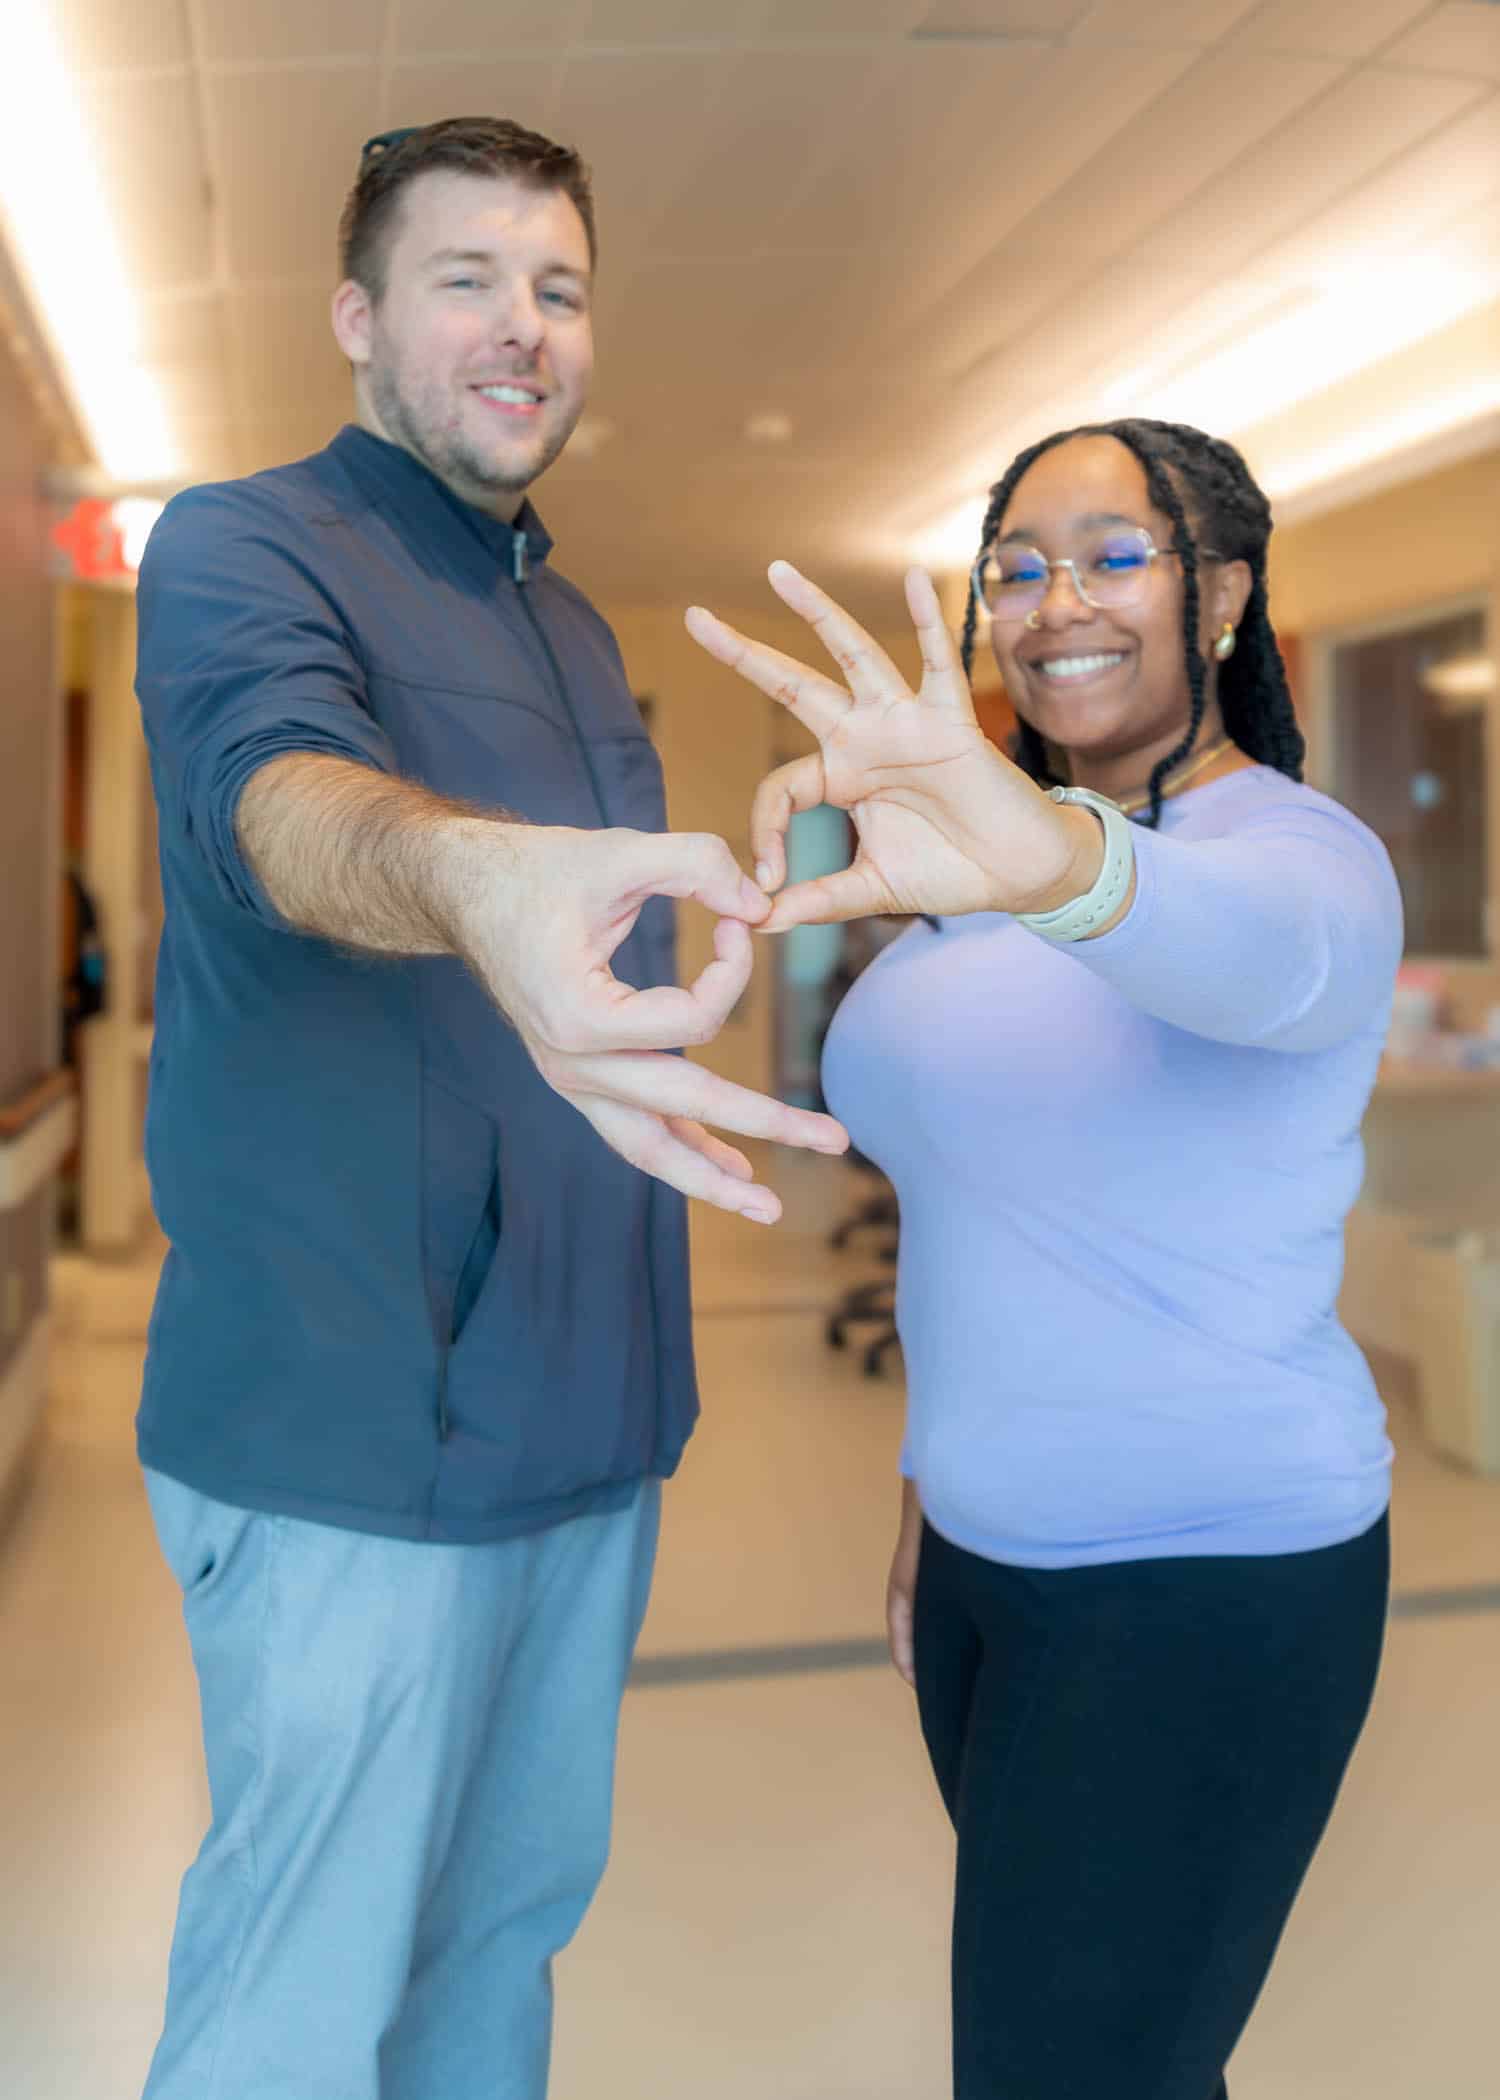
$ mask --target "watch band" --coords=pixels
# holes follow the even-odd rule
[[[1014,914],[1019,924],[1050,941],[1066,943],[1080,941],[1115,916],[1129,892],[1135,859],[1131,824],[1115,802],[1088,789],[1057,786],[1048,791],[1053,801],[1089,808],[1103,827],[1105,846],[1103,868],[1090,890],[1055,911],[1036,914]]]

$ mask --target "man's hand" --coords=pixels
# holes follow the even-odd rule
[[[889,1647],[894,1666],[907,1684],[915,1688],[914,1602],[920,1557],[923,1517],[915,1484],[909,1480],[904,1481],[901,1526],[890,1572],[887,1593],[887,1622]]]
[[[446,827],[448,914],[455,945],[514,1026],[542,1075],[627,1161],[684,1192],[762,1223],[776,1222],[782,1206],[741,1152],[711,1135],[707,1126],[833,1154],[847,1148],[847,1135],[833,1118],[791,1108],[665,1053],[713,1039],[748,984],[753,955],[748,928],[769,916],[769,900],[742,872],[724,842],[709,836],[530,827],[459,818]],[[714,959],[691,987],[636,990],[614,977],[610,960],[654,895],[694,899],[719,915]]]
[[[713,837],[545,827],[475,812],[412,783],[328,754],[280,755],[251,775],[240,797],[236,820],[246,856],[277,910],[291,925],[374,954],[461,956],[512,1023],[544,1077],[627,1161],[684,1192],[762,1223],[776,1222],[782,1207],[739,1151],[710,1135],[705,1125],[832,1154],[847,1149],[848,1136],[832,1118],[790,1108],[664,1053],[712,1040],[746,987],[752,961],[748,927],[769,917],[769,899],[740,870],[726,844]],[[614,977],[610,961],[654,895],[695,899],[717,915],[715,958],[692,987],[635,990]]]

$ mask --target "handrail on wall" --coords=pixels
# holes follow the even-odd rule
[[[58,1068],[48,1073],[25,1092],[0,1106],[0,1143],[8,1143],[19,1139],[57,1104],[76,1092],[76,1077],[68,1068]]]

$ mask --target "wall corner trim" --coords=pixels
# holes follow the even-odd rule
[[[36,1315],[24,1340],[0,1372],[0,1504],[8,1499],[9,1491],[25,1463],[40,1423],[47,1392],[50,1332],[50,1317],[44,1312]]]
[[[30,1199],[57,1171],[74,1142],[78,1126],[77,1098],[71,1093],[54,1101],[16,1136],[0,1142],[0,1211],[13,1210]]]

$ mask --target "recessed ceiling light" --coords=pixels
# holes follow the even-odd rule
[[[759,444],[780,444],[789,441],[793,434],[794,427],[790,418],[782,412],[767,411],[751,416],[744,425],[744,434],[751,442]]]

